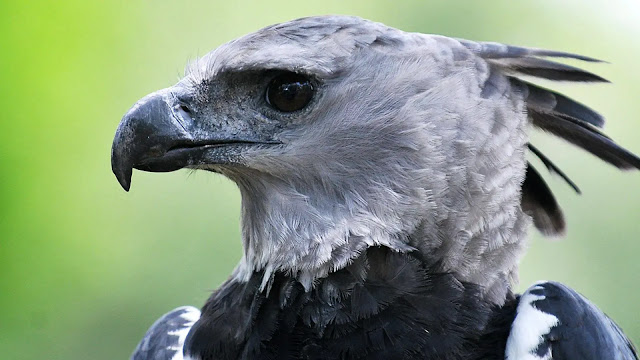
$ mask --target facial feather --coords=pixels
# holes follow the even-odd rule
[[[508,81],[456,40],[444,37],[407,33],[356,18],[330,18],[304,19],[270,27],[222,46],[193,65],[187,76],[189,83],[215,83],[220,74],[275,69],[303,72],[319,82],[317,98],[303,116],[291,117],[277,136],[284,146],[270,150],[258,149],[244,152],[244,167],[219,170],[238,183],[243,197],[243,232],[245,257],[236,272],[239,277],[248,277],[254,270],[267,269],[267,278],[275,270],[290,272],[309,287],[315,279],[344,266],[368,246],[382,245],[401,251],[417,249],[466,280],[472,280],[490,287],[495,282],[513,276],[516,261],[523,247],[526,217],[519,207],[520,187],[524,174],[524,153],[526,117],[521,96],[512,92]]]

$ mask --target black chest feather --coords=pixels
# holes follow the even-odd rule
[[[269,291],[258,291],[263,275],[258,273],[247,283],[229,281],[214,293],[202,310],[202,317],[193,327],[186,341],[186,353],[194,358],[203,360],[222,359],[448,359],[503,358],[506,335],[503,330],[510,324],[511,310],[504,314],[481,300],[478,288],[470,284],[461,283],[450,274],[437,271],[436,266],[428,266],[412,255],[399,253],[383,248],[370,248],[351,265],[320,280],[309,293],[295,280],[282,274],[276,274]]]

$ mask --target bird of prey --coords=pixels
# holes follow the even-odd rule
[[[214,171],[234,181],[241,192],[243,257],[230,277],[215,291],[200,310],[185,306],[167,314],[150,327],[131,359],[528,359],[638,359],[633,346],[614,322],[578,292],[556,282],[539,282],[518,296],[513,289],[530,224],[546,235],[558,235],[566,231],[562,211],[541,175],[525,158],[530,151],[550,170],[574,185],[541,151],[529,143],[530,128],[538,128],[570,142],[620,169],[640,169],[640,159],[602,133],[603,117],[590,108],[556,92],[531,83],[535,78],[574,82],[606,82],[595,74],[552,60],[562,58],[596,62],[591,58],[569,53],[410,33],[356,17],[325,16],[304,18],[268,27],[223,45],[188,66],[182,81],[140,99],[122,118],[112,146],[112,168],[122,187],[129,190],[133,168],[160,173],[184,168]]]

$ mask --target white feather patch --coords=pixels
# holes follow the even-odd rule
[[[187,321],[184,325],[185,326],[180,328],[169,332],[169,335],[178,336],[178,343],[174,345],[168,347],[168,350],[173,350],[177,352],[174,355],[171,360],[190,360],[188,359],[196,360],[189,357],[183,359],[183,348],[185,340],[191,328],[200,317],[200,311],[192,307],[186,307],[182,308],[186,311],[180,315],[181,318]]]
[[[545,296],[532,294],[531,291],[544,289],[540,286],[546,282],[542,281],[535,284],[526,291],[521,297],[516,312],[516,316],[513,322],[507,342],[505,354],[505,359],[510,360],[548,360],[552,359],[551,349],[541,357],[536,354],[536,349],[543,341],[543,335],[548,334],[551,329],[559,323],[558,318],[552,315],[541,311],[534,306],[533,302],[540,300],[544,300]]]

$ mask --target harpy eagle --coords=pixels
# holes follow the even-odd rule
[[[305,18],[274,25],[228,43],[192,63],[178,84],[143,97],[124,115],[112,146],[112,168],[121,185],[128,191],[133,169],[158,172],[189,168],[217,172],[233,180],[241,190],[243,257],[229,279],[218,288],[200,310],[183,306],[165,315],[149,329],[131,359],[547,359],[638,359],[632,344],[611,320],[580,294],[556,282],[538,282],[520,296],[512,292],[530,223],[546,235],[562,234],[565,228],[562,212],[544,180],[525,158],[528,149],[551,171],[572,182],[545,156],[529,143],[528,133],[533,126],[560,137],[622,169],[640,168],[640,159],[602,134],[603,118],[593,110],[558,93],[523,80],[522,76],[562,81],[601,82],[603,77],[549,59],[598,60],[574,54],[406,32],[355,17],[326,16]]]

